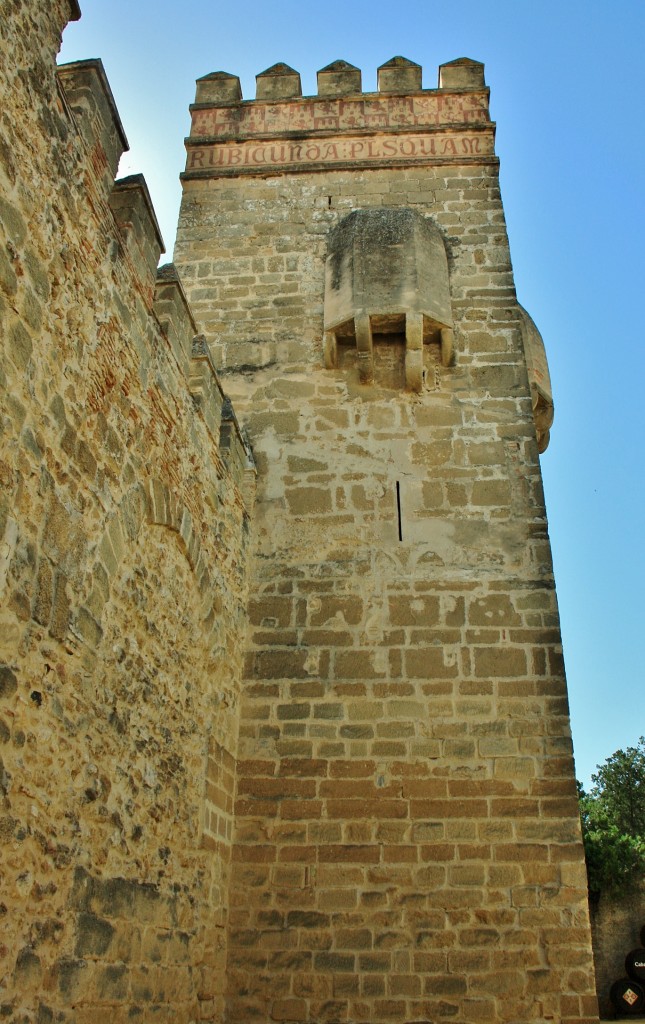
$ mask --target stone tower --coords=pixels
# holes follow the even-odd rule
[[[299,73],[280,63],[257,76],[257,99],[243,102],[237,77],[218,71],[197,81],[175,261],[200,330],[253,449],[258,472],[248,642],[241,698],[232,871],[228,912],[227,1010],[230,1024],[290,1022],[579,1023],[597,1020],[586,896],[559,625],[538,455],[548,444],[553,406],[541,337],[516,299],[482,64],[463,58],[440,67],[438,89],[423,89],[419,65],[397,56],[378,69],[378,92],[362,93],[360,70],[340,60],[318,72],[318,96],[302,98]]]
[[[0,75],[0,1017],[8,1023],[319,1024],[580,1024],[596,1020],[585,888],[559,631],[537,457],[548,441],[552,406],[541,336],[515,300],[482,66],[466,59],[441,67],[438,90],[422,90],[420,67],[400,57],[379,68],[378,93],[362,94],[359,70],[341,60],[319,72],[319,96],[303,100],[296,71],[279,64],[258,77],[257,100],[243,103],[237,78],[219,71],[198,82],[176,262],[157,270],[163,242],[143,177],[114,178],[127,139],[100,59],[55,67],[62,29],[81,14],[76,0],[22,0],[3,9]]]

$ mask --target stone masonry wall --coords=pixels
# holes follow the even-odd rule
[[[466,60],[442,67],[439,90],[421,90],[421,68],[398,57],[379,70],[379,93],[362,95],[358,70],[340,61],[319,73],[319,98],[300,98],[298,74],[281,64],[258,77],[258,102],[243,103],[234,76],[216,72],[199,82],[174,265],[156,271],[162,244],[143,179],[113,180],[126,139],[100,61],[54,69],[61,30],[79,11],[75,0],[29,1],[3,9],[0,135],[0,1015],[13,1024],[50,1021],[295,1022],[590,1024],[598,1018],[558,616],[539,469],[533,365],[541,366],[540,341],[516,302],[481,65]],[[414,209],[430,219],[446,250],[455,359],[431,327],[423,345],[422,391],[406,391],[407,340],[398,309],[375,325],[372,384],[350,335],[340,335],[332,369],[323,362],[325,264],[330,233],[348,212],[364,209]],[[258,503],[252,517],[255,472],[223,384],[252,440],[258,468]],[[548,441],[549,388],[541,390],[540,437]]]
[[[587,904],[559,626],[530,392],[494,155],[482,141],[481,157],[460,158],[466,130],[493,139],[482,85],[471,104],[467,87],[436,92],[448,114],[405,143],[411,109],[430,110],[432,96],[350,96],[354,134],[344,147],[343,100],[329,101],[323,135],[315,100],[260,92],[265,78],[290,74],[281,64],[258,80],[261,101],[243,103],[223,72],[200,79],[175,256],[196,317],[252,440],[258,471],[250,645],[246,659],[237,790],[228,965],[229,1018],[233,1022],[492,1022],[590,1022],[597,1019]],[[419,396],[405,391],[403,335],[374,335],[374,383],[360,385],[355,346],[342,343],[336,369],[323,368],[324,267],[330,231],[352,210],[370,207],[418,209],[439,228],[447,249],[456,349],[455,365],[445,366],[437,344],[424,344],[425,386]],[[379,125],[356,127],[356,118],[378,106]],[[475,130],[463,111],[474,111]],[[269,170],[252,161],[275,161]]]
[[[142,179],[113,180],[125,138],[99,61],[54,69],[64,24],[79,11],[69,0],[3,4],[0,83],[0,616],[0,1017],[10,1022],[222,1020],[234,772],[239,712],[240,636],[245,620],[245,565],[252,480],[235,422],[223,407],[221,389],[172,267],[155,277],[161,242]]]

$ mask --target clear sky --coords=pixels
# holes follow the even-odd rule
[[[501,182],[518,295],[545,338],[557,412],[550,445],[542,461],[564,641],[578,777],[587,785],[592,770],[618,748],[633,745],[645,730],[645,596],[643,390],[645,382],[643,273],[645,136],[643,125],[645,6],[641,0],[462,0],[458,3],[432,0],[330,0],[318,5],[296,0],[243,0],[239,4],[181,0],[80,0],[84,16],[65,30],[61,61],[102,57],[130,145],[119,174],[144,173],[171,259],[180,195],[179,182],[195,79],[218,69],[240,76],[245,100],[255,96],[255,75],[280,60],[299,70],[306,96],[316,92],[316,70],[339,58],[362,68],[364,91],[376,88],[376,67],[398,54],[424,66],[424,88],[437,87],[437,65],[464,56],[485,62],[501,167]]]

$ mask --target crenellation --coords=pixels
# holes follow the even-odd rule
[[[92,154],[93,160],[100,160],[96,150],[103,150],[108,187],[111,188],[116,175],[120,158],[129,148],[127,140],[101,60],[95,59],[57,66],[57,77],[63,87],[64,93],[82,128],[88,148]]]
[[[480,89],[485,87],[484,70],[484,64],[469,58],[460,58],[439,66],[438,89]]]
[[[153,308],[154,313],[179,365],[187,377],[189,372],[189,362],[193,357],[193,340],[197,334],[197,329],[193,315],[188,303],[184,289],[174,264],[170,263],[157,269]]]
[[[165,252],[165,248],[147,186],[142,174],[134,174],[116,181],[109,197],[109,204],[115,219],[123,244],[146,297],[147,310],[151,308],[158,263],[161,254]]]
[[[401,56],[397,56],[392,58],[377,69],[377,88],[379,93],[408,94],[422,90],[422,70],[421,66],[410,60]]]
[[[216,71],[197,79],[195,104],[224,105],[239,102],[243,99],[239,77],[233,75],[223,71]]]
[[[256,100],[273,102],[295,97],[300,97],[302,94],[300,74],[283,62],[278,62],[256,76]]]
[[[225,398],[204,334],[195,336],[192,340],[192,351],[190,365],[189,387],[192,398],[200,409],[213,436],[219,438],[222,414],[222,408]]]
[[[342,61],[337,61],[318,72],[319,96],[303,98],[294,84],[297,74],[280,64],[257,78],[265,83],[267,90],[278,90],[281,95],[265,95],[261,88],[255,101],[232,102],[233,94],[224,101],[221,88],[227,76],[217,72],[218,80],[211,82],[212,75],[198,80],[196,103],[191,107],[192,121],[186,174],[214,176],[229,173],[232,166],[241,166],[254,173],[259,173],[259,165],[307,162],[333,165],[349,157],[354,165],[361,158],[392,160],[417,155],[443,157],[483,153],[484,140],[476,136],[462,140],[460,152],[448,137],[415,142],[393,138],[382,145],[377,140],[364,144],[359,141],[361,137],[388,130],[397,134],[409,133],[411,125],[426,128],[468,123],[475,129],[492,128],[488,115],[488,91],[482,81],[480,88],[421,90],[421,68],[398,57],[379,70],[379,92],[360,93],[360,70]],[[259,147],[212,147],[215,141],[265,140],[268,136],[284,144]],[[300,147],[293,138],[300,139],[303,129],[320,139],[332,139],[324,146]],[[404,83],[413,78],[414,92]],[[210,91],[216,96],[209,102]]]
[[[319,97],[336,97],[362,93],[362,78],[360,69],[343,60],[336,60],[317,72],[317,88]]]

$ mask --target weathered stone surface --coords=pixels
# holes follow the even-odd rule
[[[114,188],[113,173],[125,140],[100,62],[90,60],[56,73],[54,62],[70,1],[30,2],[3,10],[0,147],[0,398],[4,431],[0,440],[0,800],[0,967],[2,1018],[16,1022],[222,1019],[233,804],[248,542],[252,488],[238,484],[239,466],[225,464],[214,425],[221,405],[217,383],[202,389],[200,407],[193,399],[190,360],[195,329],[177,278],[158,288],[159,316],[150,313],[161,239],[143,182],[137,178]],[[204,986],[204,971],[216,978]]]
[[[238,79],[220,71],[199,82],[174,267],[155,275],[161,240],[142,179],[111,180],[123,133],[98,62],[54,72],[59,35],[76,4],[10,4],[2,39],[0,150],[0,386],[5,429],[0,452],[0,816],[1,1014],[13,1024],[131,1019],[176,1022],[464,1021],[587,1024],[594,1019],[592,965],[559,630],[537,454],[551,423],[543,360],[513,290],[482,66],[467,60],[443,66],[440,90],[421,90],[421,67],[397,57],[379,69],[379,95],[356,95],[360,72],[340,61],[320,71],[320,97],[302,99],[298,73],[281,64],[258,76],[258,102],[241,104]],[[338,320],[324,308],[325,262],[337,284]],[[355,225],[381,225],[335,245]],[[223,368],[232,411],[214,367]],[[350,309],[355,335],[341,329]]]
[[[343,60],[337,60],[317,72],[318,96],[338,96],[361,92],[361,73],[359,69]]]
[[[384,93],[410,93],[422,89],[422,71],[421,66],[406,58],[397,56],[380,66],[377,73],[378,91]]]
[[[17,679],[15,673],[5,664],[0,667],[0,699],[8,699],[16,693],[17,689]]]
[[[300,75],[285,63],[280,61],[256,76],[256,100],[261,101],[277,101],[292,97],[301,95]]]

